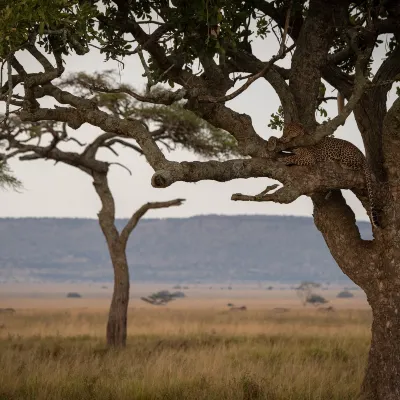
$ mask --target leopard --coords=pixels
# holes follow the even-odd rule
[[[292,122],[290,123],[285,123],[283,129],[282,138],[281,136],[280,141],[283,143],[287,143],[289,142],[296,137],[305,136],[306,132],[302,124],[298,122]]]
[[[353,144],[345,140],[330,136],[324,138],[315,145],[301,147],[290,149],[291,155],[277,158],[286,165],[312,166],[320,162],[325,162],[328,160],[338,162],[344,167],[353,170],[363,171],[369,201],[370,209],[369,217],[372,225],[376,228],[380,228],[379,213],[376,206],[373,185],[372,174],[364,154]],[[295,125],[290,128],[296,130]]]

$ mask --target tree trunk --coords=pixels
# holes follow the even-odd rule
[[[400,399],[400,287],[390,290],[385,288],[385,283],[381,282],[380,285],[378,298],[369,299],[373,314],[372,333],[371,345],[369,355],[367,367],[361,391],[360,400],[396,400]]]
[[[115,245],[111,254],[111,259],[114,271],[114,287],[111,305],[110,306],[106,335],[107,339],[107,345],[114,348],[126,346],[127,330],[127,317],[129,298],[130,282],[128,265],[124,247],[119,243]]]

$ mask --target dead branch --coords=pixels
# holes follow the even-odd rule
[[[264,191],[259,194],[254,196],[237,193],[232,195],[231,200],[236,201],[245,201],[266,202],[266,201],[279,203],[284,204],[288,204],[294,201],[303,194],[298,188],[290,185],[286,185],[279,189],[273,193],[268,193],[276,188],[280,185],[275,184],[267,187]]]
[[[108,163],[111,167],[111,165],[115,165],[119,166],[127,171],[128,171],[129,175],[132,176],[132,173],[130,169],[124,165],[120,163],[116,162],[110,162],[112,163]]]
[[[158,202],[149,202],[140,207],[132,216],[126,225],[121,232],[120,239],[124,246],[126,246],[127,242],[132,231],[136,226],[141,218],[144,216],[147,211],[151,209],[155,209],[166,208],[174,206],[180,206],[186,199],[174,199],[174,200]]]

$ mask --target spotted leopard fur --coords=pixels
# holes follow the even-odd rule
[[[326,137],[316,144],[317,145],[295,148],[290,151],[295,154],[278,159],[287,165],[311,166],[319,162],[323,162],[327,160],[331,160],[339,162],[343,166],[353,170],[363,170],[370,206],[370,216],[371,222],[374,227],[379,227],[378,212],[375,203],[372,179],[372,175],[364,155],[355,145],[347,141],[331,137]]]
[[[305,129],[304,129],[303,125],[297,122],[292,122],[284,125],[282,136],[280,139],[281,142],[286,143],[290,142],[293,139],[300,136],[304,136],[306,133]]]

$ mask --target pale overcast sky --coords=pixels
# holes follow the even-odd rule
[[[187,200],[182,206],[148,212],[147,217],[185,217],[202,214],[273,214],[311,216],[312,212],[311,200],[303,196],[289,206],[271,203],[235,202],[230,200],[231,195],[237,192],[249,194],[257,194],[273,181],[267,178],[247,179],[240,179],[224,183],[209,181],[194,183],[176,183],[165,189],[156,189],[152,187],[150,181],[153,171],[143,158],[131,151],[120,149],[118,162],[123,163],[131,169],[133,177],[121,168],[116,166],[111,167],[110,184],[116,201],[117,217],[122,218],[129,217],[136,208],[148,201],[160,201],[179,197]],[[54,165],[53,161],[25,161],[11,160],[10,165],[23,183],[25,188],[19,193],[4,190],[0,194],[0,217],[75,217],[96,218],[100,203],[93,188],[90,177],[75,168],[61,164]],[[280,136],[280,132],[274,131],[267,127],[271,113],[276,112],[279,105],[278,97],[266,80],[259,79],[242,94],[226,105],[239,112],[249,114],[252,118],[256,131],[266,139],[271,135]],[[118,68],[116,62],[104,62],[104,56],[94,49],[86,56],[70,56],[67,61],[67,72],[78,71],[92,72]],[[121,81],[133,85],[138,91],[143,88],[144,81],[142,77],[143,69],[137,57],[124,60],[126,66],[121,72]],[[339,129],[335,136],[349,140],[363,150],[362,142],[352,115],[343,127]],[[258,40],[253,46],[254,53],[262,60],[266,61],[278,50],[272,39],[267,41]],[[355,197],[350,193],[345,194],[359,219],[367,220],[367,215]],[[100,132],[86,124],[75,133],[83,142]],[[168,159],[181,160],[194,160],[193,155],[185,151],[178,151],[167,154]],[[38,68],[32,59],[24,54],[20,58],[29,71]],[[336,115],[336,101],[332,101],[327,108],[330,116]],[[395,97],[392,93],[388,100],[389,105],[393,103]],[[290,66],[290,60],[279,62],[283,66]],[[382,47],[377,53],[381,56],[385,53]],[[326,95],[336,95],[331,92],[329,87]],[[380,64],[380,57],[376,57],[376,62]]]

